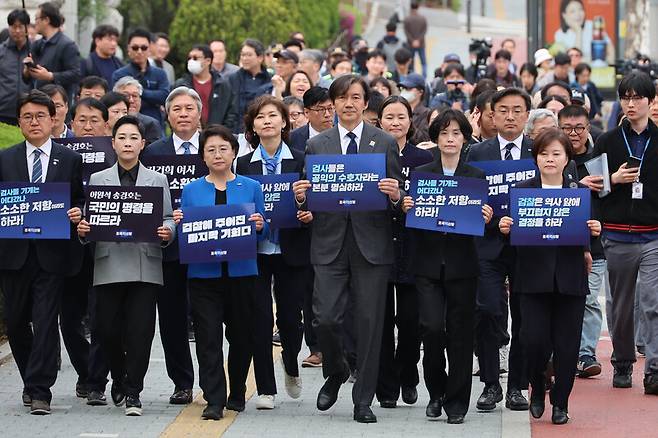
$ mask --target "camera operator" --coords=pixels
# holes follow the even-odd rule
[[[446,108],[450,108],[458,110],[462,112],[469,108],[468,96],[472,90],[472,86],[466,81],[464,67],[460,64],[452,64],[447,66],[444,72],[444,83],[446,87],[446,91],[433,97],[430,103],[430,108],[437,108],[441,110]]]
[[[470,83],[475,84],[481,79],[485,78],[487,74],[487,62],[491,54],[492,43],[490,38],[484,39],[472,39],[472,41],[469,45],[469,52],[471,64],[467,69],[465,73],[465,79]]]

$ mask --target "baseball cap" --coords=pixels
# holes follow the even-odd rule
[[[406,88],[407,89],[416,88],[425,89],[425,79],[420,74],[416,73],[410,73],[399,83],[400,87]]]
[[[455,53],[449,53],[444,56],[443,61],[445,63],[451,62],[455,62],[460,63],[461,61],[459,56]]]
[[[274,54],[274,58],[278,59],[281,58],[294,61],[295,64],[299,63],[299,59],[297,55],[297,54],[292,51],[285,49]]]

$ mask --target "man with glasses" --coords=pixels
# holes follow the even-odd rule
[[[77,241],[74,225],[81,221],[84,196],[82,181],[82,162],[81,155],[53,142],[51,137],[55,107],[48,95],[35,89],[17,101],[17,116],[25,141],[0,152],[0,182],[29,182],[37,184],[55,182],[65,182],[70,184],[70,208],[66,213],[71,223],[71,239],[44,240],[40,239],[0,239],[0,280],[5,306],[9,342],[24,385],[22,400],[23,406],[30,406],[30,414],[41,415],[50,414],[51,390],[57,376],[57,361],[59,345],[58,319],[63,278],[74,274],[81,268],[82,248]]]
[[[166,99],[169,92],[170,83],[164,70],[149,63],[148,59],[150,52],[150,46],[152,39],[151,33],[143,29],[136,29],[128,35],[128,55],[130,59],[130,63],[114,72],[112,76],[112,83],[115,84],[123,77],[128,76],[138,80],[142,87],[142,92],[140,93],[141,105],[140,112],[153,118],[160,124],[161,130],[159,137],[163,136],[165,127],[164,118],[161,109]]]
[[[73,132],[66,124],[66,118],[69,112],[68,97],[64,88],[59,85],[53,84],[48,84],[43,86],[40,90],[47,94],[51,99],[55,105],[56,113],[53,119],[53,127],[51,135],[54,138],[69,138],[75,136]]]
[[[142,98],[143,88],[141,83],[136,79],[130,76],[124,76],[114,84],[113,91],[123,95],[128,100],[128,113],[139,118],[144,128],[145,134],[145,141],[147,145],[156,141],[162,137],[161,127],[158,121],[154,118],[140,112],[142,105]]]

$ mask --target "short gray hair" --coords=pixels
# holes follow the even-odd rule
[[[322,51],[315,49],[305,49],[300,52],[299,57],[300,61],[308,59],[321,66],[325,59]]]
[[[143,87],[140,82],[136,79],[130,76],[124,76],[115,83],[112,91],[120,93],[120,90],[127,86],[136,86],[138,89],[140,97],[143,93]]]
[[[559,125],[558,118],[551,110],[542,108],[543,109],[537,109],[531,110],[524,131],[526,135],[530,135],[534,129],[535,123],[546,118],[551,118],[557,128]]]
[[[179,86],[170,92],[166,99],[165,104],[165,112],[168,113],[170,109],[173,100],[177,97],[182,95],[186,95],[191,97],[195,100],[199,114],[201,113],[202,109],[202,102],[200,97],[198,93],[194,89],[184,86]]]

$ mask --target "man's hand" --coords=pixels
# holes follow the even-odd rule
[[[311,223],[313,219],[313,215],[312,212],[308,211],[297,210],[297,219],[301,222],[305,224]]]
[[[612,184],[628,183],[632,183],[639,177],[639,173],[640,169],[636,167],[637,168],[628,168],[627,163],[623,163],[616,172],[611,175],[611,180]]]
[[[90,232],[90,228],[89,224],[86,220],[82,220],[78,223],[77,228],[77,232],[79,237],[84,238]]]
[[[82,213],[80,208],[76,207],[73,208],[68,210],[67,213],[69,219],[73,224],[77,224],[81,221],[82,217]]]
[[[511,226],[513,225],[513,220],[511,217],[505,216],[500,219],[499,225],[499,229],[502,234],[507,235],[509,234],[511,230]]]
[[[167,242],[171,239],[172,235],[172,230],[167,227],[163,226],[159,226],[157,230],[157,234],[159,238],[161,238],[162,241]]]
[[[178,209],[173,211],[173,219],[176,225],[178,225],[183,218],[183,214],[182,210]]]
[[[580,180],[580,184],[581,183],[589,187],[591,191],[600,192],[603,188],[603,176],[589,175]]]
[[[391,201],[395,203],[400,200],[400,196],[399,183],[396,179],[392,178],[382,178],[378,183],[378,187],[380,191],[388,196]]]

